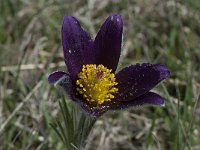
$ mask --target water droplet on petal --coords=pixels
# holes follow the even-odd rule
[[[111,15],[111,21],[115,20],[114,19],[113,15],[112,17]]]

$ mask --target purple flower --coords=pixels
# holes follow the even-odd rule
[[[58,71],[54,72],[47,77],[50,84],[57,84],[64,88],[74,102],[75,102],[86,112],[92,116],[98,117],[108,110],[115,110],[128,108],[134,106],[140,106],[145,104],[156,105],[164,105],[164,99],[159,95],[149,91],[160,82],[165,79],[170,75],[170,72],[166,66],[159,64],[138,64],[127,67],[115,74],[119,59],[121,50],[122,42],[123,24],[121,16],[117,14],[113,14],[106,19],[95,39],[91,39],[90,35],[81,28],[80,24],[76,18],[69,16],[64,17],[62,28],[62,42],[65,62],[69,73]]]

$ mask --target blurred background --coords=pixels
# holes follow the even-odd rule
[[[131,64],[148,62],[165,64],[171,71],[173,75],[153,90],[165,97],[166,103],[164,107],[156,107],[148,106],[130,109],[125,111],[109,112],[102,116],[96,123],[89,137],[86,149],[91,150],[154,150],[158,149],[163,150],[167,149],[174,150],[200,150],[200,106],[199,100],[200,88],[200,0],[194,0],[96,0],[0,0],[0,149],[5,150],[58,150],[63,149],[62,143],[59,139],[50,125],[60,114],[58,102],[64,94],[54,87],[48,84],[47,79],[48,74],[52,71],[59,70],[66,70],[63,58],[60,32],[63,18],[66,15],[71,15],[76,17],[90,34],[94,38],[104,20],[112,13],[118,13],[122,15],[124,23],[124,32],[122,53],[118,70]]]

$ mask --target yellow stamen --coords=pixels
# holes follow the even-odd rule
[[[114,98],[114,95],[113,94],[118,92],[118,88],[115,87],[117,84],[115,77],[115,74],[111,73],[111,70],[108,69],[102,65],[95,66],[97,65],[93,64],[89,64],[87,65],[83,65],[82,71],[78,74],[78,80],[76,81],[76,85],[79,86],[75,89],[79,92],[79,94],[83,95],[84,99],[91,103],[102,104],[107,101],[112,101],[110,100]]]

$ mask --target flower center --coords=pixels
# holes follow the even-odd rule
[[[110,100],[114,98],[114,93],[117,93],[118,89],[115,87],[117,84],[115,77],[115,74],[111,73],[111,70],[108,69],[102,65],[98,65],[98,66],[94,64],[86,64],[88,65],[83,65],[82,71],[78,74],[78,81],[77,79],[76,84],[78,86],[76,89],[88,102],[93,103],[99,104],[99,105],[107,101],[112,101]]]

